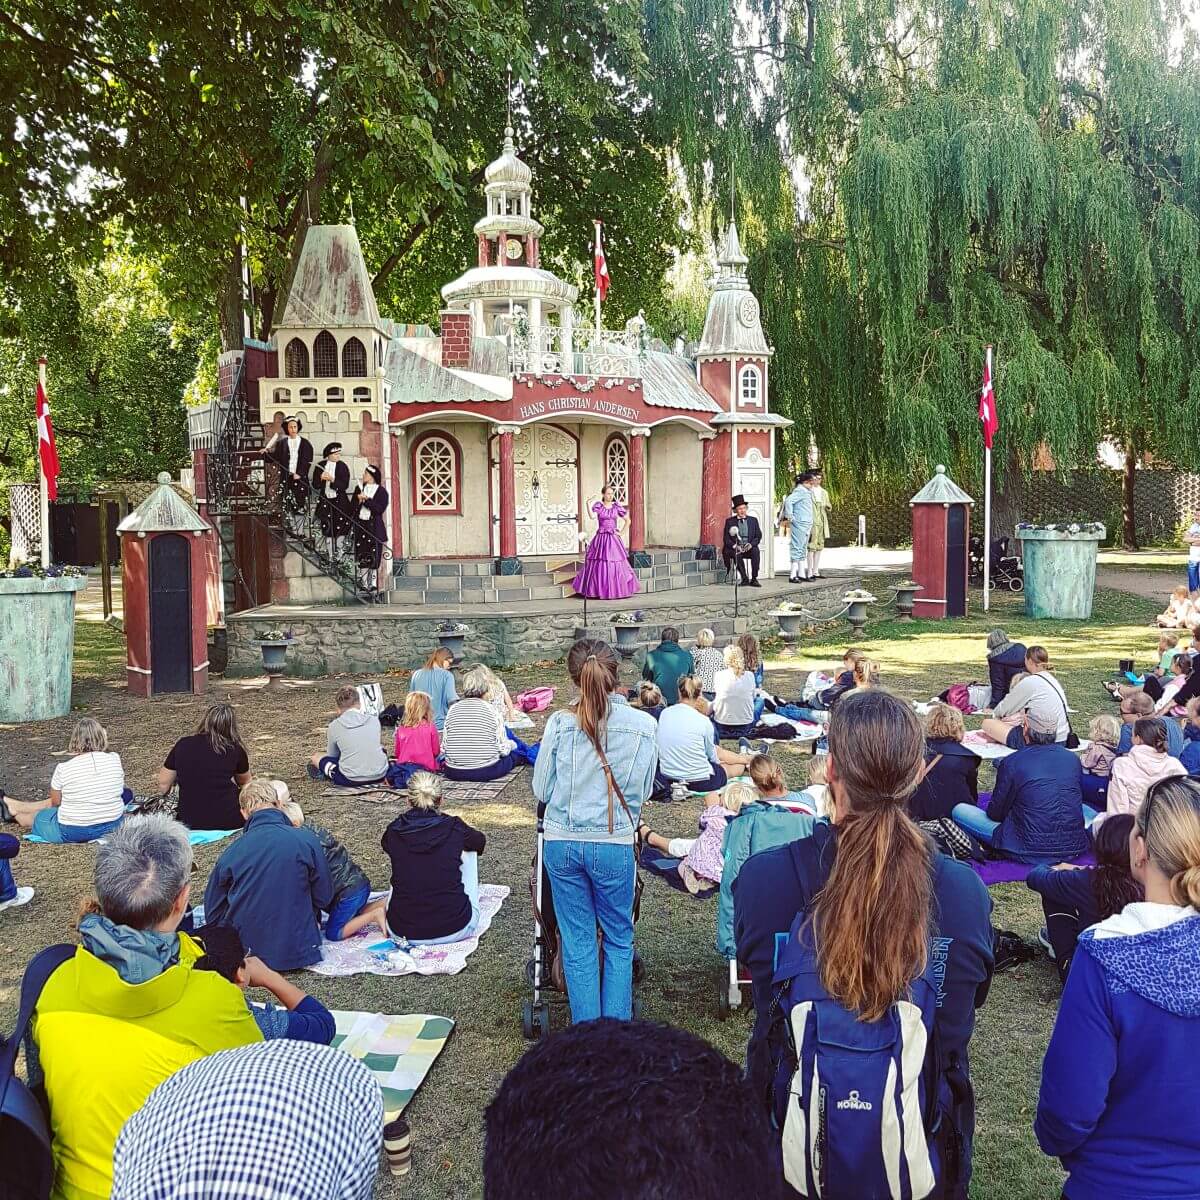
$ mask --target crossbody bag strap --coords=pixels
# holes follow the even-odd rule
[[[1042,681],[1050,686],[1062,705],[1067,723],[1069,733],[1073,732],[1069,709],[1065,695],[1065,691],[1058,685],[1057,681],[1051,682],[1049,678]]]
[[[63,943],[47,947],[32,959],[26,968],[22,979],[19,1010],[12,1036],[0,1050],[0,1107],[2,1107],[7,1091],[9,1081],[13,1078],[18,1050],[27,1030],[37,1003],[49,978],[58,967],[73,957],[77,949],[76,945]]]
[[[939,753],[930,761],[924,765],[918,782],[924,782],[930,773],[942,759],[943,755]]]

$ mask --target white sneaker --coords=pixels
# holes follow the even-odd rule
[[[15,896],[6,901],[0,902],[0,911],[12,907],[17,907],[25,905],[34,897],[35,891],[33,887],[29,886],[19,886]]]

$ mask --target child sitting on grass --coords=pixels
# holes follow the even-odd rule
[[[1117,756],[1117,746],[1120,738],[1121,726],[1116,717],[1110,714],[1102,714],[1093,718],[1090,723],[1088,736],[1091,743],[1080,759],[1083,770],[1086,774],[1105,779],[1110,777],[1113,762]]]
[[[406,696],[401,719],[395,730],[395,766],[409,765],[415,768],[435,772],[441,771],[440,756],[441,752],[440,739],[434,720],[431,696],[424,692],[412,691]]]
[[[636,699],[631,702],[631,707],[637,708],[648,713],[658,721],[665,706],[663,694],[657,684],[650,681],[643,681],[638,685]]]
[[[1192,626],[1199,615],[1187,587],[1182,584],[1173,589],[1171,597],[1165,610],[1156,617],[1156,624],[1163,628],[1186,628]]]
[[[760,754],[752,757],[746,771],[755,785],[759,795],[764,801],[785,804],[815,817],[827,815],[826,765],[824,757],[814,757],[809,766],[809,787],[800,793],[788,789],[780,763],[768,756]]]
[[[351,857],[344,844],[325,828],[308,821],[307,827],[316,837],[324,853],[333,887],[333,897],[323,935],[329,941],[345,940],[371,925],[375,925],[387,936],[383,901],[370,902],[371,885],[367,876]],[[281,781],[273,781],[280,796],[280,807],[293,826],[298,828],[306,825],[305,816],[300,805],[291,800],[286,784]]]
[[[639,825],[638,836],[640,841],[681,860],[678,872],[688,891],[695,895],[719,886],[724,865],[723,842],[727,821],[740,812],[743,804],[754,802],[758,797],[756,788],[743,780],[726,784],[720,795],[720,803],[708,805],[699,816],[700,836],[693,838],[666,838],[651,831],[645,821]]]
[[[221,975],[244,991],[250,987],[261,987],[269,991],[282,1006],[247,1004],[265,1040],[286,1039],[330,1045],[336,1032],[334,1018],[327,1008],[254,956],[248,956],[238,931],[232,925],[213,925],[199,930],[196,935],[206,953],[194,963],[194,970],[209,970]]]
[[[1160,634],[1158,642],[1159,661],[1152,673],[1162,678],[1170,673],[1172,664],[1176,656],[1183,652],[1179,646],[1179,636],[1176,632],[1165,630]]]
[[[1187,718],[1183,728],[1184,748],[1179,758],[1189,775],[1200,775],[1200,697],[1195,697],[1188,701],[1186,708]]]

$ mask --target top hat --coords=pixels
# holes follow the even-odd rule
[[[744,494],[735,494],[731,500],[731,507],[735,509],[740,506],[747,504]]]

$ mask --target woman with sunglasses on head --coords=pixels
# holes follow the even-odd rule
[[[1178,776],[1153,783],[1136,815],[1129,842],[1131,871],[1146,896],[1080,935],[1044,1064],[1035,1130],[1042,1151],[1060,1158],[1069,1175],[1062,1194],[1069,1200],[1174,1200],[1200,1195],[1200,1108],[1194,1103],[1195,1069],[1200,1047],[1200,781]]]

